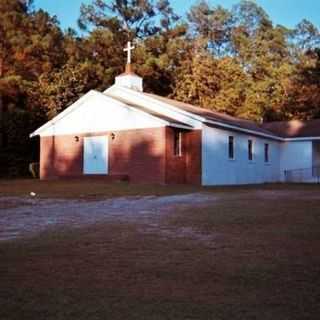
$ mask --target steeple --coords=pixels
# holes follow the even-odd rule
[[[131,51],[136,48],[130,44],[132,43],[129,41],[126,48],[124,48],[124,51],[127,52],[127,61],[125,69],[125,72],[116,77],[115,81],[115,85],[129,88],[138,91],[142,92],[143,90],[143,79],[134,73],[132,64],[131,63]]]

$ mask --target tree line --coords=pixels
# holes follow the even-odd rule
[[[144,90],[235,116],[258,121],[268,121],[298,119],[311,119],[320,117],[320,34],[318,28],[305,18],[294,29],[274,24],[263,8],[253,1],[243,0],[229,9],[219,6],[211,6],[205,1],[198,2],[189,8],[186,17],[180,17],[173,9],[169,0],[94,0],[88,5],[82,4],[78,22],[81,32],[70,29],[62,30],[57,19],[41,9],[35,9],[32,0],[0,0],[0,174],[20,175],[26,173],[27,163],[37,158],[37,143],[27,138],[30,132],[59,113],[91,89],[102,90],[113,84],[115,76],[123,72],[125,60],[123,49],[127,41],[135,41],[136,47],[133,59],[136,72],[144,78]]]

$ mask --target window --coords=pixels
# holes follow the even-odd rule
[[[181,156],[182,154],[182,132],[180,131],[175,130],[174,133],[174,155],[177,156]]]
[[[252,161],[253,159],[253,142],[252,140],[248,140],[248,160]]]
[[[228,155],[229,159],[234,159],[234,138],[233,136],[229,136],[228,147]]]
[[[268,163],[269,161],[269,144],[266,143],[264,146],[264,159],[265,163]]]

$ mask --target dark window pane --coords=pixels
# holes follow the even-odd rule
[[[253,142],[252,140],[248,140],[248,158],[249,160],[253,160]]]
[[[228,153],[229,159],[234,159],[234,138],[233,136],[229,136],[229,140]]]
[[[182,154],[182,133],[179,131],[175,130],[174,133],[174,155],[177,156],[181,156]]]
[[[269,144],[265,144],[264,153],[264,158],[265,162],[269,162]]]

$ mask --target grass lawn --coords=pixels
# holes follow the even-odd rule
[[[11,179],[13,180],[0,179],[0,196],[29,196],[30,192],[34,192],[41,198],[86,199],[109,198],[127,196],[143,196],[154,195],[159,196],[179,194],[184,194],[196,192],[208,192],[221,193],[230,192],[231,194],[235,191],[239,193],[249,193],[253,190],[257,189],[256,185],[231,187],[205,187],[186,185],[147,185],[143,184],[139,185],[130,184],[125,182],[107,183],[102,179],[82,179],[51,180],[43,181],[36,179]],[[307,185],[265,184],[258,187],[262,190],[301,190],[320,191],[320,185]]]
[[[178,186],[140,185],[134,185],[123,182],[107,183],[102,179],[89,179],[78,179],[56,180],[41,181],[36,179],[32,179],[0,180],[0,196],[29,196],[31,191],[37,193],[37,196],[44,198],[83,198],[87,199],[94,198],[106,198],[124,196],[166,195],[171,194],[191,193],[202,188],[191,186]]]
[[[286,319],[290,320],[319,319],[320,309],[320,186],[293,186],[279,185],[259,187],[223,188],[167,187],[118,185],[105,185],[101,182],[38,182],[30,180],[0,181],[0,193],[8,195],[25,195],[31,191],[38,192],[43,196],[66,197],[114,196],[125,195],[171,194],[204,191],[219,195],[214,203],[198,208],[179,208],[161,218],[156,228],[151,229],[147,221],[103,223],[80,229],[63,228],[45,232],[33,238],[0,242],[0,319],[53,319],[140,319],[160,320],[165,319]],[[171,231],[169,236],[157,230]],[[59,190],[63,185],[64,191]]]

